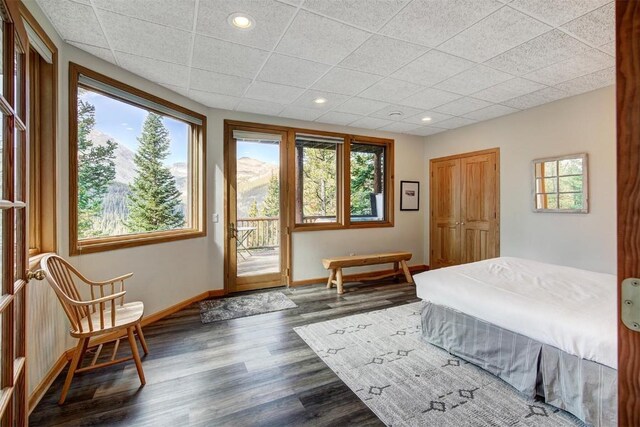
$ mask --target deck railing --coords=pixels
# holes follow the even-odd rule
[[[243,227],[253,228],[253,230],[249,231],[245,241],[244,242],[244,246],[250,249],[275,248],[280,246],[280,221],[279,217],[258,217],[254,218],[239,218],[237,221],[238,228]]]

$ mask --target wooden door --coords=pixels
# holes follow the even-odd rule
[[[431,260],[431,268],[439,268],[458,264],[460,259],[460,160],[457,158],[431,162],[430,204],[431,214],[430,240]]]
[[[0,302],[1,337],[0,342],[0,415],[3,426],[27,426],[26,363],[26,340],[25,331],[27,282],[29,278],[27,267],[28,262],[26,189],[26,167],[28,156],[27,125],[27,80],[28,42],[18,8],[18,2],[9,0],[0,5],[2,55],[0,59],[3,79],[0,96],[0,111],[2,115],[2,147],[0,155],[1,174],[0,227],[2,239],[0,249],[2,279]]]
[[[430,160],[430,268],[438,268],[482,260],[499,256],[499,148]]]
[[[225,175],[226,181],[225,214],[225,289],[228,293],[289,285],[290,277],[290,237],[288,225],[287,192],[287,164],[286,145],[289,137],[286,131],[268,126],[264,127],[225,123]]]
[[[460,243],[461,263],[469,263],[496,257],[499,251],[498,247],[497,232],[498,221],[497,212],[497,165],[495,152],[462,157],[460,171],[461,176],[460,229]]]
[[[620,288],[625,278],[640,278],[640,1],[616,1],[617,65],[617,192],[618,240],[618,280]],[[618,382],[619,386],[618,399],[619,426],[640,426],[640,333],[627,328],[620,319],[620,304],[618,315]],[[618,301],[622,290],[618,288]]]

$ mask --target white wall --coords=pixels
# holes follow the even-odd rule
[[[428,171],[429,159],[450,155],[500,146],[501,255],[521,257],[602,272],[616,273],[616,156],[615,92],[612,86],[558,101],[518,113],[428,137],[425,144],[426,163],[423,170]],[[587,151],[589,158],[589,214],[533,213],[531,204],[532,178],[531,163],[533,159]],[[429,254],[428,222],[425,228],[425,254]]]

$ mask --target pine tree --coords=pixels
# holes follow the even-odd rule
[[[248,210],[248,214],[249,218],[254,218],[258,217],[258,210],[257,203],[255,199],[253,199],[251,204]]]
[[[279,217],[280,207],[279,184],[278,176],[272,172],[270,180],[268,185],[267,192],[265,198],[263,202],[262,210],[262,214],[266,217]]]
[[[109,184],[115,179],[115,151],[118,145],[109,139],[104,146],[95,146],[89,135],[95,124],[95,107],[87,101],[78,100],[78,131],[77,135],[78,155],[78,238],[95,237],[103,234],[98,226],[104,198],[108,191]]]
[[[185,223],[184,215],[179,208],[181,194],[177,188],[175,179],[168,167],[163,164],[163,160],[168,157],[170,145],[169,133],[162,123],[161,116],[150,112],[144,122],[142,133],[138,140],[140,144],[134,158],[137,174],[130,188],[128,203],[129,214],[126,225],[130,232],[143,232],[173,229],[183,227]]]

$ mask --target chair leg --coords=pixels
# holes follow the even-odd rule
[[[335,276],[335,269],[331,269],[330,272],[329,279],[328,277],[327,286],[326,284],[327,289],[330,289],[332,286],[332,282]]]
[[[138,350],[137,345],[133,332],[134,327],[128,327],[127,330],[128,338],[131,348],[132,353],[136,366],[140,380],[141,384],[145,386],[146,382]]]
[[[61,396],[59,402],[60,405],[64,403],[72,381],[74,375],[79,363],[87,348],[89,342],[89,338],[80,338],[77,345],[70,364],[69,368],[62,391]]]
[[[136,325],[136,332],[139,340],[141,344],[145,355],[148,355],[149,353],[146,341],[144,337],[140,323],[139,323],[137,324]]]

